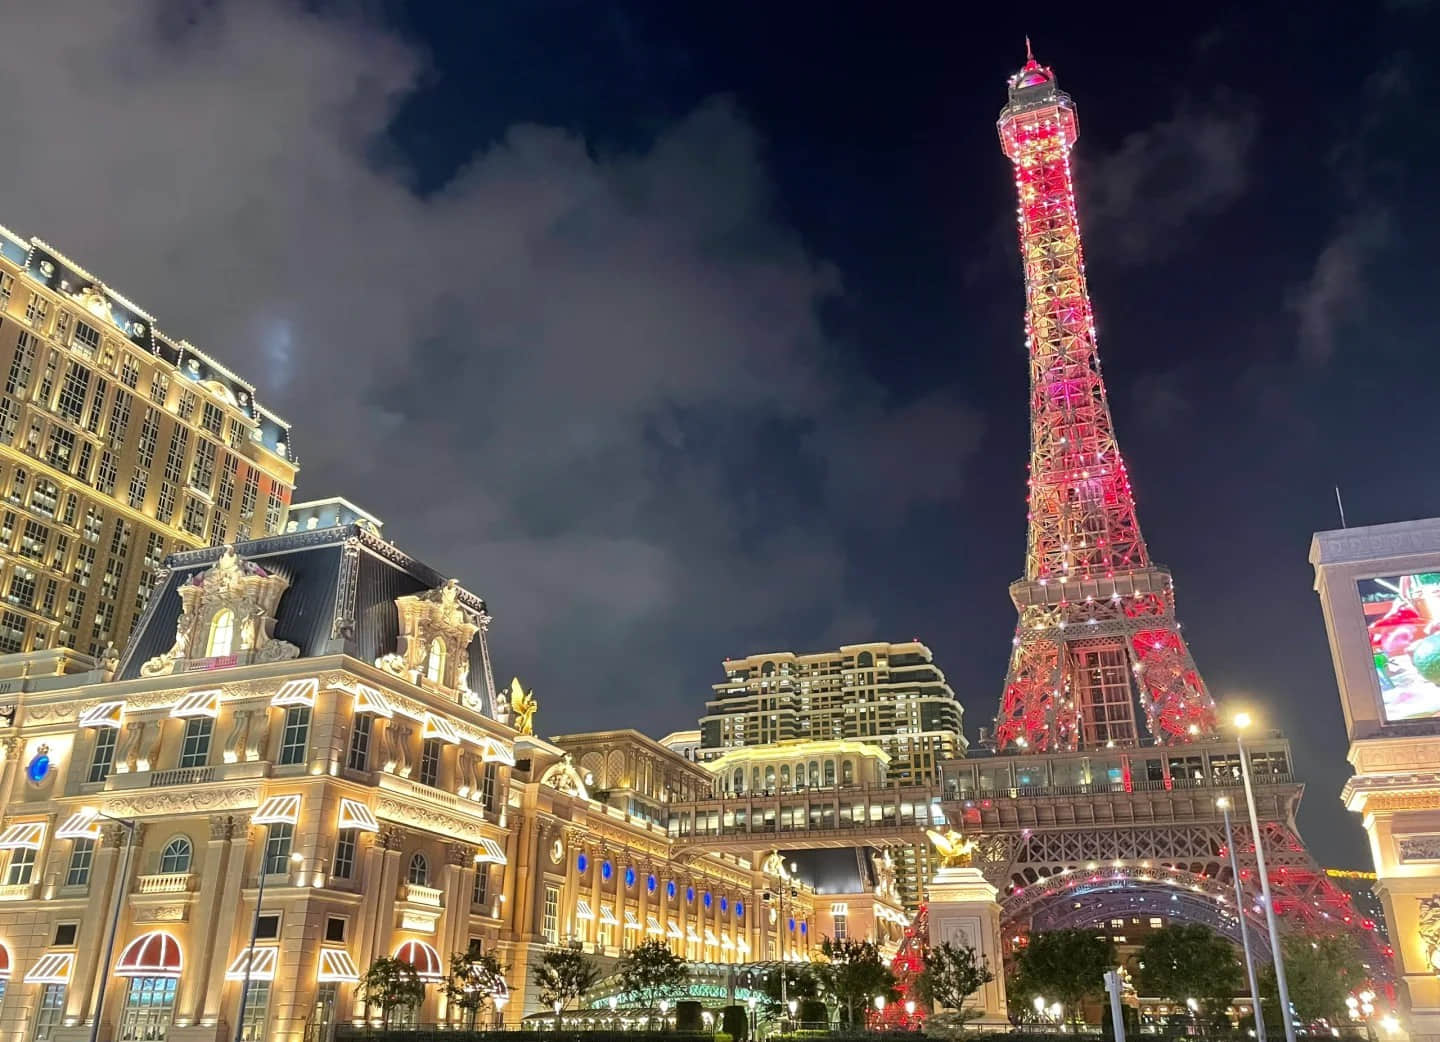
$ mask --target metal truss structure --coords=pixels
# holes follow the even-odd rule
[[[1009,82],[1009,102],[1000,114],[998,129],[1004,151],[1014,164],[1020,246],[1026,286],[1026,341],[1030,362],[1031,453],[1025,578],[1010,587],[1020,617],[995,732],[997,746],[1059,751],[1138,741],[1136,690],[1150,736],[1167,745],[1214,733],[1215,708],[1182,638],[1174,612],[1174,587],[1169,573],[1152,562],[1138,524],[1131,484],[1116,441],[1100,366],[1068,156],[1079,132],[1071,98],[1058,89],[1053,72],[1030,57]]]

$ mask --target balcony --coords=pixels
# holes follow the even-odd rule
[[[414,904],[429,907],[438,908],[442,906],[443,893],[440,889],[412,883],[402,884],[401,893],[401,900]]]
[[[193,889],[194,874],[190,873],[162,873],[137,876],[136,892],[141,895],[187,893]]]

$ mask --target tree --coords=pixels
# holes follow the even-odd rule
[[[889,1000],[897,999],[896,978],[873,942],[856,940],[834,940],[826,937],[820,949],[826,960],[814,967],[822,992],[845,1011],[847,1025],[855,1027],[857,1007],[862,1015],[875,996],[883,995]]]
[[[653,1008],[663,999],[673,998],[683,987],[689,978],[689,968],[683,959],[673,953],[663,941],[655,940],[644,943],[626,952],[619,964],[618,973],[623,991],[638,997],[643,1005]]]
[[[1011,1002],[1018,1007],[1022,1015],[1027,1015],[1034,998],[1043,997],[1047,1003],[1060,1002],[1070,1020],[1080,1022],[1083,1000],[1104,994],[1103,974],[1115,965],[1114,944],[1086,930],[1068,929],[1031,934],[1027,945],[1019,950],[1015,957],[1016,971],[1007,986]]]
[[[1206,927],[1196,924],[1174,924],[1155,930],[1147,936],[1139,954],[1138,989],[1146,996],[1165,998],[1182,1005],[1191,997],[1200,1002],[1209,1020],[1222,1015],[1232,999],[1244,989],[1243,973],[1232,944]]]
[[[783,964],[778,972],[766,972],[761,988],[771,1010],[780,1008],[783,999],[803,1000],[816,998],[820,993],[820,983],[814,968],[805,964]],[[784,978],[784,987],[782,991],[782,973]]]
[[[551,1009],[557,1001],[564,1010],[572,1000],[578,1000],[595,985],[601,974],[599,967],[579,950],[568,948],[547,950],[533,972],[533,981],[540,990],[541,1002]]]
[[[982,956],[978,955],[974,948],[944,942],[938,946],[927,949],[924,956],[925,967],[918,981],[922,996],[944,1008],[956,1011],[956,1019],[962,1028],[965,1022],[977,1015],[973,1010],[966,1011],[965,1006],[969,998],[994,979],[994,974]]]
[[[1324,1018],[1336,1023],[1345,1023],[1347,1014],[1346,999],[1351,993],[1362,988],[1369,974],[1359,944],[1351,934],[1339,933],[1327,936],[1288,935],[1282,939],[1282,944],[1289,996],[1296,1015],[1301,1021],[1308,1023]],[[1261,984],[1267,1024],[1281,1022],[1273,967],[1267,965],[1262,972]]]
[[[377,1006],[381,1009],[383,1023],[386,1028],[392,1027],[393,1011],[402,1008],[414,1008],[424,1001],[425,987],[414,967],[406,962],[391,958],[381,958],[374,961],[359,983],[359,992],[367,1006]]]
[[[449,975],[444,982],[444,992],[450,1004],[466,1012],[467,1026],[473,1031],[476,1027],[480,1012],[496,996],[509,993],[504,978],[504,968],[492,954],[483,954],[474,950],[451,955]]]

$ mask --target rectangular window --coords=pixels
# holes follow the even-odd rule
[[[127,502],[131,508],[138,509],[142,508],[145,502],[148,479],[148,471],[143,467],[136,467],[129,484]]]
[[[82,441],[79,445],[79,452],[78,461],[75,467],[74,473],[82,481],[89,482],[94,453],[94,447],[90,442]]]
[[[102,452],[94,480],[94,484],[97,490],[106,496],[113,495],[118,477],[118,468],[113,454],[106,450]]]
[[[16,848],[11,851],[11,855],[6,874],[6,885],[14,886],[27,885],[31,882],[36,861],[36,850],[27,848]]]
[[[241,1036],[242,1042],[263,1042],[266,1037],[266,1029],[271,986],[271,980],[252,980],[249,984],[242,1026]]]
[[[346,942],[346,929],[347,919],[339,916],[331,916],[327,918],[325,936],[326,942],[341,943]]]
[[[108,777],[113,765],[119,730],[109,727],[96,728],[96,739],[87,779],[89,783],[103,782]]]
[[[266,533],[277,533],[280,529],[282,512],[284,504],[282,487],[279,482],[272,480],[267,499],[265,526]]]
[[[482,805],[485,810],[491,812],[496,811],[497,794],[498,764],[489,761],[484,767],[482,778]]]
[[[36,1010],[34,1024],[35,1031],[34,1038],[37,1042],[45,1042],[53,1037],[55,1030],[61,1026],[64,1014],[66,988],[65,984],[50,983],[43,986]]]
[[[47,461],[53,466],[59,469],[68,471],[73,456],[76,443],[76,434],[58,425],[52,425],[45,453]]]
[[[138,448],[140,465],[147,469],[152,466],[157,445],[159,431],[158,414],[154,408],[147,407],[142,418]]]
[[[358,842],[358,831],[354,829],[341,829],[338,834],[334,857],[332,874],[335,878],[344,879],[352,879],[354,875],[355,864]]]
[[[140,373],[139,364],[133,356],[127,354],[122,358],[121,375],[122,382],[127,388],[137,389]]]
[[[52,482],[42,477],[37,479],[30,498],[30,508],[35,512],[53,518],[58,506],[60,492],[58,487]]]
[[[14,282],[14,277],[8,274],[0,273],[0,311],[7,308],[13,292]],[[3,992],[0,992],[0,998],[3,998]]]
[[[287,872],[293,838],[294,826],[289,823],[276,823],[268,826],[264,854],[264,871],[268,876]]]
[[[74,840],[67,870],[66,879],[66,886],[85,886],[89,883],[94,851],[94,840],[89,838],[79,838]]]
[[[72,580],[82,587],[88,587],[90,580],[96,555],[95,547],[83,544],[77,548],[76,557],[71,576]]]
[[[34,328],[43,329],[49,308],[49,302],[39,294],[32,291],[25,313],[25,321]]]
[[[7,394],[19,396],[23,396],[28,387],[32,371],[35,354],[34,346],[36,342],[29,333],[21,333],[18,341],[15,355],[13,356],[5,389]]]
[[[308,706],[294,705],[288,707],[285,715],[281,747],[278,761],[279,765],[303,764],[308,750],[308,732],[312,713]]]
[[[76,320],[72,343],[72,348],[87,357],[93,357],[99,347],[101,338],[99,331],[82,320]]]
[[[368,755],[373,724],[373,716],[367,713],[355,715],[347,759],[347,769],[359,771],[368,771]]]
[[[49,531],[48,527],[36,521],[26,520],[22,533],[19,551],[22,556],[37,561],[43,561],[49,536]]]
[[[36,574],[29,570],[18,567],[13,571],[6,599],[11,603],[27,609],[33,607],[36,590]]]
[[[836,914],[833,918],[833,939],[838,941],[847,939],[848,935],[847,915],[843,914]]]
[[[420,766],[418,779],[420,784],[433,787],[437,785],[439,770],[442,743],[436,739],[428,739],[423,742]]]
[[[152,377],[149,394],[151,401],[158,405],[164,405],[168,395],[169,383],[169,375],[162,373],[155,373]]]
[[[225,453],[222,461],[219,484],[216,493],[216,504],[219,511],[227,512],[231,509],[233,502],[238,464],[236,457],[229,453]]]
[[[87,506],[86,514],[83,525],[83,538],[92,543],[98,543],[104,526],[104,514],[94,506]]]
[[[488,865],[480,864],[475,866],[475,877],[472,888],[472,905],[479,906],[488,906],[489,874]]]
[[[202,428],[218,438],[221,436],[223,415],[220,409],[211,402],[207,401],[203,404],[201,423]]]
[[[173,977],[131,977],[127,985],[125,1002],[121,1012],[120,1024],[116,1038],[120,1040],[159,1040],[165,1038],[172,1017],[176,995],[177,979]]]
[[[198,440],[191,468],[189,483],[192,488],[208,493],[210,491],[213,478],[217,447],[215,443],[203,438]]]
[[[559,894],[559,888],[555,886],[546,886],[543,910],[542,933],[548,943],[553,944],[559,944],[558,924]]]
[[[194,392],[187,390],[183,390],[177,408],[178,415],[183,419],[188,420],[192,417],[198,403],[198,399]]]
[[[240,510],[242,520],[250,520],[253,516],[258,495],[259,481],[259,471],[253,467],[247,467],[246,476],[242,490]]]
[[[181,769],[205,766],[208,762],[214,720],[207,716],[189,717],[186,723],[180,759],[178,765]]]
[[[91,371],[83,365],[73,362],[66,368],[56,406],[56,412],[63,417],[78,424],[82,417],[90,383]]]
[[[186,495],[181,526],[184,530],[198,537],[204,536],[206,518],[208,509],[205,503],[197,498]]]
[[[98,434],[104,410],[105,399],[109,388],[108,381],[97,377],[86,422],[86,430],[93,434]]]
[[[184,461],[188,450],[189,436],[190,432],[187,428],[177,425],[172,434],[167,453],[166,462],[162,474],[167,481],[178,484],[182,480]]]
[[[0,612],[0,654],[13,654],[24,650],[26,620],[24,616],[10,611]]]
[[[176,487],[168,481],[162,481],[157,499],[156,518],[167,525],[173,517],[176,503]]]
[[[217,509],[211,516],[207,541],[209,545],[214,546],[224,545],[228,531],[228,525],[224,513]]]

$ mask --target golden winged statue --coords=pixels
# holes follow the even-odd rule
[[[942,868],[952,868],[969,867],[972,863],[973,853],[977,846],[977,840],[966,838],[964,834],[948,828],[944,834],[934,830],[927,830],[927,836],[939,855]]]
[[[517,677],[513,677],[510,689],[510,706],[512,714],[512,724],[520,735],[534,735],[534,716],[538,706],[533,691],[525,692]]]

